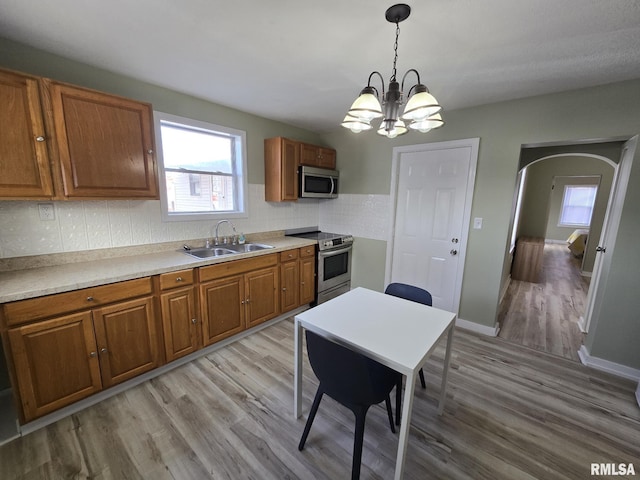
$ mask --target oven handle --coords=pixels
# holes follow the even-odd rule
[[[328,257],[333,256],[347,252],[352,250],[353,247],[354,246],[350,245],[346,247],[339,247],[334,249],[321,251],[318,252],[319,257]]]

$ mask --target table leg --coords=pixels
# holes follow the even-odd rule
[[[302,357],[302,327],[300,323],[297,319],[294,319],[294,417],[298,419],[301,415],[302,403],[302,364],[303,366]]]
[[[399,480],[402,478],[408,443],[411,413],[415,392],[414,392],[416,381],[416,371],[413,374],[406,377],[406,382],[405,386],[404,399],[402,410],[401,426],[400,430],[397,456],[394,479]]]
[[[454,331],[454,324],[453,322],[449,329],[445,358],[443,368],[441,388],[441,393],[438,408],[438,415],[441,415],[443,413],[446,396],[446,389],[449,366],[452,347],[452,343]]]

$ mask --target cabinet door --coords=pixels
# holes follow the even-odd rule
[[[59,159],[62,175],[65,195],[69,197],[136,198],[158,198],[157,176],[154,155],[153,127],[151,105],[70,85],[51,82],[49,84]]]
[[[0,198],[50,198],[53,194],[53,188],[46,143],[47,138],[44,127],[42,111],[39,94],[39,86],[37,78],[10,72],[0,71]]]
[[[264,143],[265,149],[265,201],[296,201],[298,197],[298,176],[297,172],[299,161],[300,143],[280,137],[265,139]]]
[[[336,151],[332,149],[324,148],[320,147],[319,150],[319,167],[331,169],[336,169]]]
[[[297,143],[283,138],[282,143],[282,200],[295,201],[298,197],[298,177],[297,173],[298,165],[298,151],[299,147]]]
[[[313,302],[315,299],[315,268],[316,264],[314,255],[309,257],[302,257],[300,260],[300,305],[304,305]]]
[[[294,260],[284,263],[282,263],[280,267],[281,291],[280,295],[281,305],[281,311],[286,312],[298,307],[299,305],[299,276],[298,261]]]
[[[92,310],[102,374],[103,385],[107,387],[117,384],[158,367],[158,343],[156,325],[153,309],[153,297],[146,297]]]
[[[319,167],[319,150],[317,146],[304,143],[300,143],[300,165]]]
[[[90,311],[86,311],[8,330],[9,341],[16,371],[16,375],[25,421],[29,421],[86,397],[102,389],[96,343]]]
[[[244,314],[245,300],[244,279],[243,275],[238,275],[208,282],[200,286],[201,319],[202,323],[203,342],[205,346],[240,332],[244,329],[245,319]]]
[[[165,350],[167,362],[169,362],[198,350],[198,327],[195,306],[195,290],[192,286],[187,288],[177,289],[161,295],[162,318]]]
[[[246,274],[246,292],[247,328],[252,327],[278,315],[279,311],[279,299],[278,290],[279,280],[278,276],[279,270],[277,266],[257,271]]]

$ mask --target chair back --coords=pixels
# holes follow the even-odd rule
[[[419,303],[430,306],[432,306],[432,296],[428,291],[418,287],[402,283],[390,283],[385,290],[385,294],[387,294]]]
[[[360,405],[374,405],[385,400],[396,383],[397,377],[397,372],[367,357],[335,343],[306,329],[307,349],[310,363],[326,394],[345,406]]]

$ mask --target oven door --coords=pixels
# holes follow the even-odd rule
[[[332,250],[318,251],[318,291],[319,293],[350,281],[351,277],[352,245],[338,247]]]

